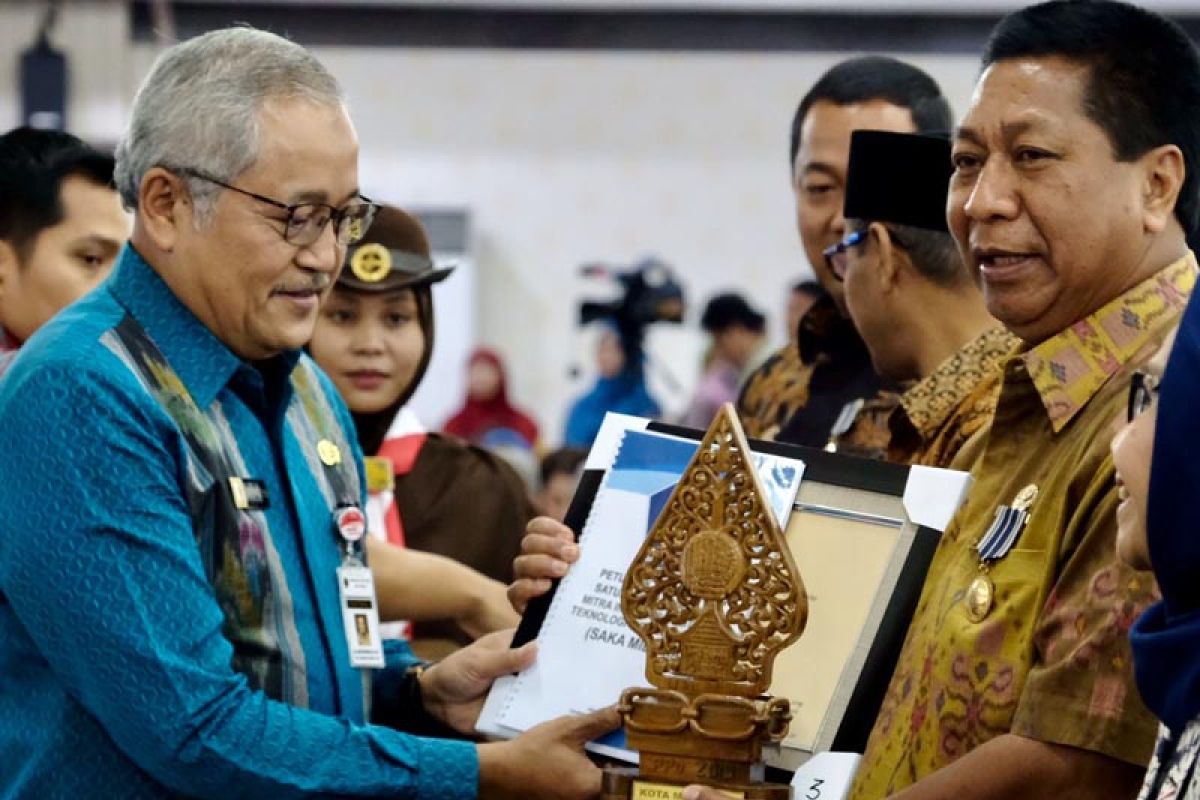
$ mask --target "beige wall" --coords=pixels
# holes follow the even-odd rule
[[[52,41],[55,46],[67,54],[69,75],[68,122],[72,130],[101,142],[114,142],[120,133],[136,79],[130,72],[128,14],[122,2],[94,0],[90,2],[64,2]],[[20,111],[19,78],[19,55],[35,40],[44,3],[25,0],[0,0],[0,125],[7,129],[18,122]]]
[[[785,286],[808,268],[796,243],[786,162],[787,131],[792,110],[804,90],[841,55],[486,51],[323,48],[319,54],[346,85],[362,144],[361,181],[364,193],[401,205],[467,208],[474,216],[478,336],[508,356],[515,399],[536,413],[554,444],[570,397],[582,388],[565,377],[570,363],[587,365],[586,340],[574,328],[575,303],[590,287],[575,276],[578,264],[598,258],[624,263],[653,252],[679,267],[696,315],[708,293],[741,287],[769,314],[775,337],[779,339]],[[117,4],[93,3],[65,7],[58,40],[70,56],[73,81],[69,112],[72,126],[81,135],[110,141],[118,135],[135,85],[153,60],[153,47],[129,45],[125,12]],[[17,120],[15,53],[34,36],[36,5],[0,2],[0,51],[15,54],[0,66],[0,126]],[[656,331],[650,345],[686,385],[693,380],[702,337],[691,328]],[[912,59],[935,74],[959,110],[965,106],[975,71],[973,58],[923,57]],[[451,308],[440,308],[439,325],[463,325]]]

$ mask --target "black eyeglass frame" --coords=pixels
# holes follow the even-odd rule
[[[848,264],[845,259],[845,253],[851,247],[864,244],[869,234],[870,228],[869,224],[848,234],[839,242],[825,249],[823,253],[826,263],[834,277],[840,282],[844,282]],[[887,228],[889,236],[894,243],[900,248],[907,249],[905,242],[891,228]]]
[[[361,202],[339,209],[325,203],[313,202],[290,204],[237,187],[194,168],[166,168],[178,174],[208,182],[288,212],[282,237],[289,243],[301,247],[308,247],[318,241],[327,224],[333,222],[336,242],[341,246],[346,247],[358,243],[364,237],[380,207],[377,203],[359,194]],[[303,216],[303,212],[308,210],[315,215],[319,209],[327,209],[328,216],[323,219]],[[365,208],[359,217],[352,216]]]
[[[1154,374],[1142,371],[1135,371],[1131,377],[1129,393],[1127,403],[1127,422],[1131,422],[1138,416],[1146,411],[1152,406],[1159,389],[1159,378]]]
[[[834,277],[839,281],[844,281],[846,266],[844,259],[846,251],[851,247],[863,243],[868,233],[867,227],[847,234],[841,241],[826,248],[823,253],[826,263]]]

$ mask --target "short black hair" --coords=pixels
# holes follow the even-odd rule
[[[738,325],[755,332],[765,331],[765,316],[756,310],[739,294],[732,292],[717,294],[709,300],[703,312],[700,322],[702,329],[711,334],[718,333],[736,325]]]
[[[62,222],[64,214],[60,196],[61,184],[65,178],[78,175],[101,186],[113,186],[114,159],[67,133],[19,126],[0,137],[0,239],[9,243],[16,251],[19,259],[25,259],[41,231]]]
[[[540,466],[540,474],[541,484],[544,488],[554,475],[561,474],[576,476],[587,457],[587,451],[579,448],[563,447],[550,452],[542,460]]]
[[[883,56],[861,56],[842,61],[826,71],[801,100],[792,121],[789,150],[789,169],[793,169],[798,150],[801,130],[808,112],[815,103],[825,101],[841,106],[878,100],[883,100],[910,111],[917,133],[948,132],[953,125],[951,107],[935,80],[921,69],[894,58]]]
[[[992,33],[981,58],[984,68],[1000,61],[1021,58],[1061,57],[1088,66],[1089,74],[1082,105],[1086,115],[1106,132],[1118,161],[1133,161],[1158,146],[1172,143],[1181,149],[1187,172],[1174,211],[1190,241],[1200,225],[1200,175],[1200,120],[1195,116],[1200,108],[1200,54],[1181,26],[1156,13],[1114,0],[1052,0],[1004,16]]]
[[[907,252],[915,270],[927,280],[938,286],[949,289],[974,285],[971,274],[963,261],[955,240],[948,232],[888,222],[884,224]]]
[[[811,279],[804,279],[794,282],[789,290],[793,293],[802,293],[814,298],[819,298],[826,292],[819,282]]]

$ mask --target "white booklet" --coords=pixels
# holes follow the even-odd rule
[[[621,611],[621,591],[625,573],[700,444],[696,441],[638,429],[646,421],[627,418],[618,451],[601,485],[579,539],[580,559],[558,586],[538,634],[537,662],[521,674],[498,679],[489,695],[477,726],[483,734],[508,738],[549,719],[572,713],[583,713],[615,703],[624,689],[647,684],[644,644],[626,624]],[[754,461],[771,506],[782,527],[787,526],[804,471],[803,461],[755,452]],[[622,730],[589,745],[592,750],[634,762],[637,754],[625,749]]]

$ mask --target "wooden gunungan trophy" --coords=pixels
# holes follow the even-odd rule
[[[729,796],[763,800],[790,799],[791,787],[761,782],[763,743],[781,741],[791,718],[789,700],[766,696],[775,655],[799,637],[807,619],[807,594],[754,468],[753,457],[731,404],[723,406],[625,576],[621,606],[627,622],[646,644],[646,677],[654,687],[625,689],[619,704],[628,746],[640,752],[640,767],[605,769],[602,797],[606,800],[666,800],[679,797],[683,786],[696,782],[723,789]]]

